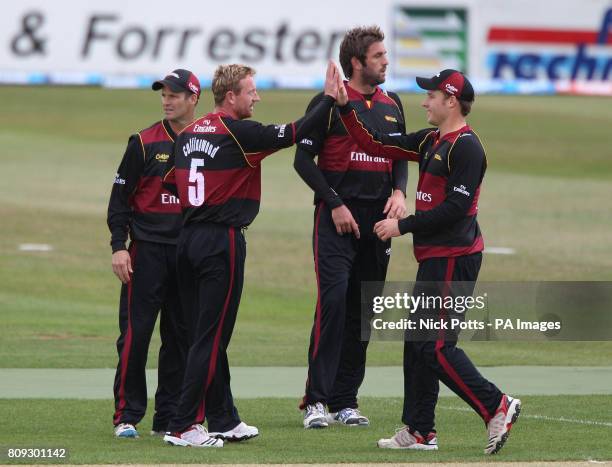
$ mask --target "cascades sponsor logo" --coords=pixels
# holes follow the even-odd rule
[[[117,172],[114,178],[114,184],[124,185],[126,184],[126,180],[120,177],[120,176]]]
[[[449,83],[448,82],[445,86],[446,91],[450,94],[455,95],[458,91],[458,89]]]
[[[162,162],[167,162],[170,157],[168,154],[162,153],[157,153],[155,157],[156,160]]]
[[[416,194],[416,199],[420,201],[431,203],[432,201],[432,195],[429,193],[424,192],[420,191],[417,191]]]
[[[199,94],[197,93],[199,92],[197,86],[195,86],[195,84],[191,82],[189,82],[188,85],[189,89],[195,94]]]
[[[313,141],[311,139],[305,138],[301,140],[300,143],[303,144],[311,146],[313,146]]]
[[[454,192],[458,192],[464,195],[469,197],[470,195],[470,194],[467,190],[466,192],[466,188],[464,185],[460,185],[460,187],[458,187],[454,186],[453,189]]]
[[[370,156],[366,153],[352,151],[351,153],[350,160],[356,162],[366,162],[383,163],[385,164],[389,162],[389,159],[380,157],[374,157]]]
[[[391,248],[387,248],[385,251],[385,254],[388,256],[390,256],[391,252]]]
[[[278,138],[282,138],[285,136],[285,132],[286,126],[285,124],[278,126],[277,124],[274,128],[278,130]]]
[[[203,153],[208,155],[213,159],[221,146],[215,146],[206,140],[195,137],[191,137],[187,143],[183,145],[182,149],[185,157],[189,157],[190,153],[197,152]]]

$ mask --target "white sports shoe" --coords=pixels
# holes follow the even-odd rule
[[[222,432],[210,432],[209,436],[217,438],[228,441],[242,441],[250,439],[255,437],[259,435],[258,427],[250,426],[243,422],[242,422],[232,429],[228,431]]]
[[[138,438],[139,435],[134,425],[126,423],[121,423],[114,428],[115,437],[120,438]]]
[[[380,439],[377,444],[379,448],[392,449],[403,449],[426,450],[436,450],[438,449],[436,433],[430,433],[425,436],[421,435],[418,431],[410,432],[410,429],[407,425],[395,431],[396,432],[393,437],[386,439]]]
[[[200,424],[194,424],[187,430],[180,432],[166,433],[163,439],[166,443],[176,446],[182,446],[186,447],[189,446],[203,448],[223,448],[223,440],[215,438],[209,436],[205,428]]]
[[[307,405],[304,412],[304,419],[303,423],[305,429],[319,428],[323,428],[328,427],[328,423],[327,419],[328,415],[327,411],[323,404],[319,402],[313,404]]]
[[[513,425],[517,420],[519,416],[521,408],[521,400],[512,398],[504,394],[493,418],[488,422],[487,427],[489,440],[484,452],[486,454],[495,454],[503,447],[509,436],[510,431]]]
[[[328,424],[340,423],[349,426],[369,426],[369,419],[361,414],[359,410],[354,408],[344,408],[335,413],[329,413],[327,418]]]

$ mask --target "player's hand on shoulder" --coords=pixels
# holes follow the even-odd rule
[[[353,233],[358,240],[360,238],[360,234],[358,225],[355,220],[350,211],[345,205],[341,205],[331,210],[332,219],[336,228],[338,234],[342,235],[345,233]]]
[[[112,269],[116,276],[120,279],[122,283],[127,284],[130,280],[130,276],[133,272],[132,268],[130,255],[127,250],[118,250],[112,254]]]
[[[375,224],[374,229],[374,233],[381,239],[379,240],[385,241],[391,238],[400,236],[400,233],[398,223],[398,219],[386,219],[382,220]]]

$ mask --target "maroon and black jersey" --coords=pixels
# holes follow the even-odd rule
[[[417,188],[415,214],[399,221],[399,227],[402,234],[412,231],[415,256],[419,262],[432,257],[450,257],[463,256],[482,251],[485,246],[477,220],[478,201],[481,183],[487,167],[485,151],[477,135],[467,126],[445,135],[441,138],[438,130],[428,129],[409,134],[389,135],[378,132],[359,120],[356,112],[348,105],[341,108],[342,119],[349,132],[368,153],[381,157],[418,161],[420,174]]]
[[[261,161],[267,156],[283,148],[292,146],[298,138],[304,137],[329,111],[334,101],[331,97],[325,96],[317,106],[296,122],[279,125],[265,125],[249,120],[237,120],[224,113],[211,113],[200,118],[183,130],[178,136],[174,154],[177,187],[185,225],[196,222],[207,222],[239,227],[248,226],[258,214],[261,194]]]
[[[327,186],[323,186],[302,170],[297,172],[315,189],[315,203],[322,199],[332,208],[339,206],[344,201],[354,200],[375,201],[386,200],[395,188],[405,192],[407,179],[407,165],[405,161],[394,161],[384,157],[376,156],[363,150],[347,132],[340,118],[338,111],[334,108],[319,126],[305,138],[298,143],[298,151],[304,151],[317,156],[317,165],[324,177]],[[400,101],[395,95],[389,95],[377,87],[372,95],[365,96],[345,83],[349,98],[359,118],[372,127],[385,134],[405,134],[405,123]],[[309,108],[317,103],[322,95],[317,95],[311,102]]]
[[[172,167],[172,158],[175,135],[169,123],[164,120],[130,137],[126,150],[115,177],[109,203],[107,221],[111,234],[111,245],[113,252],[124,249],[129,234],[131,239],[169,244],[175,244],[182,224],[181,213],[178,198],[162,186],[162,180],[166,178],[165,183],[173,183],[166,176]]]

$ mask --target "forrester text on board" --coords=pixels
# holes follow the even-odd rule
[[[281,62],[295,61],[304,63],[325,60],[333,56],[335,48],[343,36],[343,31],[331,32],[323,32],[313,28],[309,29],[293,30],[288,21],[272,24],[237,29],[230,26],[208,30],[204,27],[172,24],[160,27],[155,27],[123,21],[121,16],[116,14],[96,14],[89,17],[85,25],[82,45],[80,52],[83,59],[93,58],[99,48],[110,48],[119,59],[127,60],[164,58],[169,59],[181,59],[193,54],[203,56],[217,62],[238,60],[250,63],[254,63],[266,60]]]

